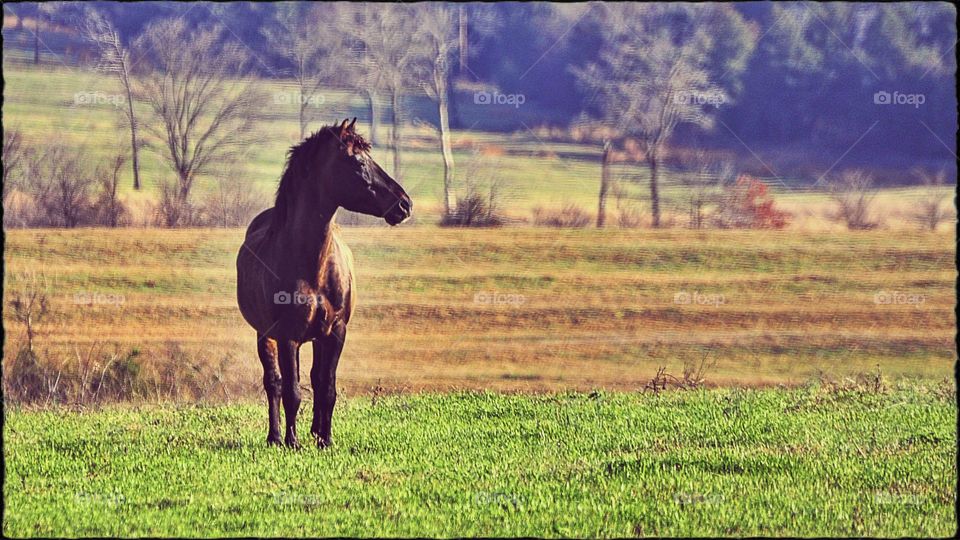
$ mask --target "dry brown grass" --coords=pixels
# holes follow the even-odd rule
[[[840,377],[874,370],[879,363],[886,377],[942,378],[952,373],[955,299],[952,237],[946,233],[809,233],[527,229],[457,230],[417,227],[390,229],[345,229],[344,234],[357,255],[359,302],[340,369],[339,382],[346,392],[476,389],[519,391],[642,389],[662,366],[682,380],[684,365],[709,355],[716,363],[705,378],[708,385],[798,385],[821,372]],[[180,399],[258,397],[260,376],[253,333],[241,319],[234,298],[234,259],[242,230],[95,230],[61,231],[9,231],[7,235],[5,291],[16,287],[15,276],[30,269],[43,272],[49,279],[51,316],[39,325],[37,343],[50,363],[57,366],[94,344],[121,357],[136,348],[145,373],[158,382],[146,396],[178,393],[164,390],[181,375],[192,372],[193,382],[180,386]],[[23,332],[5,308],[5,359],[14,357]],[[122,303],[76,303],[78,294],[115,295]],[[309,370],[310,345],[302,350],[303,370]]]

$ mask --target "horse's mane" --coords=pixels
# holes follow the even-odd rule
[[[355,131],[352,124],[344,131],[342,136],[338,135],[345,124],[339,125],[335,124],[324,126],[288,150],[284,170],[278,186],[273,214],[272,229],[277,230],[283,225],[295,200],[296,194],[299,189],[299,181],[307,176],[310,163],[315,162],[315,158],[319,153],[324,152],[342,145],[352,145],[355,151],[370,151],[371,145],[360,134]]]

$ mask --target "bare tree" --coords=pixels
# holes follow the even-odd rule
[[[664,148],[678,125],[685,123],[704,129],[712,129],[716,107],[731,100],[730,88],[735,86],[735,78],[745,67],[745,60],[756,46],[740,15],[721,6],[698,4],[606,4],[596,11],[604,28],[604,44],[597,61],[574,71],[581,83],[593,92],[602,115],[615,134],[635,136],[644,142],[645,160],[649,168],[652,223],[655,228],[660,226],[659,174]],[[716,40],[717,33],[740,37],[732,40]],[[598,226],[604,222],[598,215]]]
[[[264,26],[262,32],[271,50],[291,64],[293,78],[296,84],[299,128],[299,136],[301,140],[305,137],[307,126],[310,120],[309,107],[318,102],[320,87],[325,78],[330,75],[335,67],[331,62],[330,53],[338,36],[337,29],[331,24],[324,25],[324,14],[320,5],[295,2],[280,2],[275,4],[274,19]]]
[[[37,331],[36,326],[49,312],[49,304],[46,292],[48,285],[46,277],[43,273],[28,272],[18,276],[23,283],[21,288],[14,291],[10,303],[14,319],[24,325],[27,338],[27,349],[32,357],[34,353],[34,343]]]
[[[721,198],[721,191],[733,184],[736,178],[735,168],[732,162],[711,158],[704,150],[699,150],[693,155],[690,169],[692,173],[684,182],[688,190],[689,214],[689,228],[700,229],[704,227],[708,217],[706,213],[707,208],[718,203]]]
[[[3,138],[2,160],[3,162],[3,177],[2,175],[3,187],[2,196],[4,205],[5,204],[11,191],[16,188],[15,184],[24,160],[25,149],[23,147],[23,141],[21,133],[16,129],[4,129]]]
[[[95,182],[95,175],[86,165],[83,150],[70,148],[60,142],[55,142],[33,157],[29,170],[27,179],[29,190],[40,213],[37,225],[73,228],[86,223],[90,216],[91,206],[91,189]]]
[[[458,64],[457,76],[462,79],[472,79],[477,77],[468,66],[469,57],[477,53],[477,48],[471,45],[471,35],[475,38],[490,36],[498,30],[502,22],[499,18],[494,5],[483,3],[462,3],[457,6]]]
[[[133,183],[134,189],[139,190],[141,186],[139,170],[139,148],[138,127],[134,104],[134,96],[132,86],[130,52],[124,45],[116,28],[98,11],[92,7],[88,7],[84,10],[81,29],[85,38],[96,46],[99,56],[98,69],[115,77],[122,86],[126,100],[126,106],[122,109],[130,129],[130,144],[132,161]]]
[[[934,173],[919,168],[913,171],[927,189],[920,197],[915,206],[911,218],[923,228],[932,231],[936,230],[940,223],[946,220],[949,214],[943,207],[943,203],[948,194],[942,189],[946,184],[947,172],[942,169]]]
[[[98,178],[100,185],[100,191],[97,199],[94,203],[95,222],[99,225],[103,225],[114,228],[124,224],[128,216],[127,210],[120,198],[118,193],[119,187],[120,171],[125,165],[127,158],[126,152],[118,151],[113,160],[107,167],[102,167],[98,172]]]
[[[389,95],[391,112],[391,145],[393,149],[393,177],[401,180],[401,97],[406,90],[414,86],[415,80],[414,68],[417,57],[411,43],[414,39],[415,24],[413,7],[402,4],[380,4],[356,3],[352,4],[341,4],[340,23],[336,26],[342,29],[346,37],[345,50],[350,51],[349,60],[353,71],[360,74],[364,85],[375,90],[371,97],[371,127],[376,124],[377,108],[373,105],[379,95]]]
[[[53,5],[41,2],[35,2],[34,19],[34,47],[33,62],[36,66],[40,64],[40,46],[41,40],[40,36],[41,28],[41,23],[45,18],[49,18],[50,12]]]
[[[601,228],[605,227],[606,211],[606,204],[608,192],[611,188],[610,171],[611,152],[613,143],[614,142],[608,139],[604,141],[601,154],[601,172],[600,191],[598,199],[598,210],[596,224],[597,228]]]
[[[836,210],[831,216],[834,220],[842,222],[851,230],[865,230],[875,228],[877,223],[871,216],[871,208],[877,193],[872,184],[872,177],[862,170],[846,170],[830,180],[829,186],[831,199],[836,203]]]
[[[191,30],[183,19],[162,20],[151,24],[137,40],[137,49],[147,51],[155,69],[143,77],[143,84],[135,93],[152,108],[156,121],[147,125],[147,129],[161,144],[162,154],[176,175],[177,186],[169,202],[185,207],[197,176],[209,172],[220,164],[231,160],[248,140],[255,124],[257,104],[263,99],[249,79],[242,77],[247,58],[240,44],[225,41],[221,27]],[[178,217],[183,214],[172,212],[170,217]],[[179,224],[168,222],[169,227]]]
[[[463,4],[458,6],[458,41],[459,63],[459,72],[462,76],[469,71],[468,65],[469,47],[468,16],[467,5]]]
[[[237,180],[243,176],[231,167],[227,167],[223,173],[216,175],[214,189],[210,191],[202,202],[203,219],[202,224],[206,226],[219,227],[236,227],[245,226],[259,212],[265,208],[267,199],[256,186]]]
[[[450,102],[449,87],[451,69],[458,46],[458,18],[454,8],[442,3],[424,3],[413,6],[418,32],[415,44],[420,61],[418,65],[421,86],[425,92],[437,105],[439,116],[438,128],[441,152],[444,166],[444,215],[449,216],[456,203],[453,187],[454,177],[454,159],[450,140],[449,111]]]

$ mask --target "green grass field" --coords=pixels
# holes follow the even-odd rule
[[[879,392],[862,387],[841,389],[813,386],[795,390],[721,390],[661,393],[566,393],[537,396],[465,393],[408,395],[341,400],[335,420],[335,447],[322,452],[310,446],[299,452],[265,446],[265,407],[257,405],[112,407],[96,412],[10,410],[4,427],[6,468],[4,535],[13,536],[487,536],[594,537],[740,535],[855,536],[950,536],[956,531],[956,400],[952,387],[914,386]]]

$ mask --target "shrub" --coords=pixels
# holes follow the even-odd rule
[[[213,227],[234,227],[247,226],[254,216],[269,205],[268,200],[256,189],[233,178],[218,178],[216,188],[205,196],[200,205],[199,212],[200,216],[197,224]]]
[[[942,189],[947,183],[945,170],[941,170],[935,173],[929,173],[918,168],[914,173],[921,179],[921,184],[927,188],[926,192],[916,201],[910,218],[923,229],[931,231],[936,230],[940,223],[950,218],[950,212],[942,206],[948,195]]]
[[[38,227],[62,227],[71,228],[88,225],[118,226],[127,224],[130,213],[117,194],[120,170],[126,159],[123,154],[118,154],[110,167],[91,166],[84,150],[68,147],[58,141],[40,150],[27,149],[21,150],[16,170],[9,171],[10,185],[4,188],[4,224],[11,226]]]
[[[27,149],[24,148],[22,136],[18,130],[14,129],[5,129],[3,135],[2,159],[3,163],[2,175],[3,185],[2,195],[4,207],[5,211],[7,207],[8,196],[14,189],[18,188],[21,180],[22,171],[22,167],[27,157]]]
[[[876,192],[872,187],[872,179],[869,174],[859,170],[848,170],[831,179],[829,186],[831,197],[837,205],[835,212],[828,216],[835,221],[845,223],[849,230],[866,230],[874,228],[879,224],[871,218],[871,209]]]
[[[503,225],[503,219],[495,212],[494,191],[491,187],[490,195],[486,196],[472,188],[464,197],[458,197],[456,205],[452,213],[443,217],[440,223],[441,226],[468,227],[497,227]]]
[[[31,160],[26,189],[32,196],[38,212],[36,225],[72,228],[89,223],[92,212],[91,188],[95,183],[95,176],[85,164],[82,151],[69,148],[61,144],[53,144]]]
[[[790,217],[789,213],[777,209],[767,184],[749,175],[741,175],[736,182],[725,187],[720,197],[719,207],[714,217],[716,225],[722,228],[782,229],[786,226]]]
[[[154,221],[157,226],[170,228],[191,226],[198,221],[198,209],[193,206],[188,196],[181,193],[178,182],[168,180],[160,183],[160,198],[156,205],[154,213],[155,217]]]
[[[105,358],[105,362],[98,380],[94,382],[90,389],[93,396],[99,400],[122,400],[129,399],[138,394],[141,386],[141,366],[138,360],[140,350],[134,349],[125,355],[116,354]]]
[[[625,205],[618,210],[617,221],[619,227],[628,229],[639,228],[642,223],[644,214],[642,208],[638,205]]]
[[[110,169],[101,168],[98,172],[100,191],[92,207],[93,222],[98,225],[110,227],[116,227],[127,225],[130,220],[130,212],[124,203],[119,199],[118,192],[120,176],[120,171],[126,162],[126,154],[118,153],[114,159]]]
[[[49,399],[57,378],[56,374],[41,363],[36,352],[31,350],[26,346],[20,346],[12,362],[5,362],[5,372],[3,378],[5,396],[14,401],[29,403],[36,403]]]
[[[583,228],[589,225],[593,221],[593,217],[589,213],[573,203],[565,203],[560,210],[550,209],[545,209],[539,206],[533,209],[534,225],[560,228]]]

